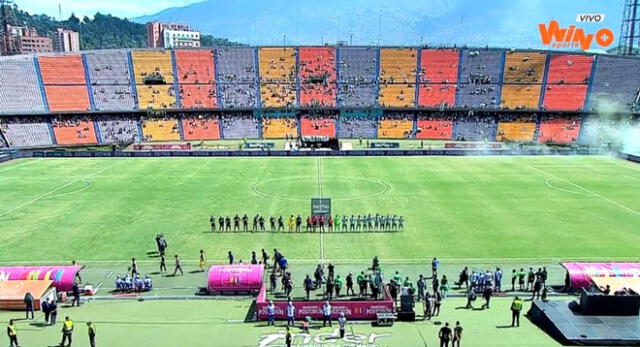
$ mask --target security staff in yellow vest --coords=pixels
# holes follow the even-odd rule
[[[19,345],[17,335],[17,331],[13,320],[10,320],[7,327],[7,332],[9,339],[10,343],[10,347],[14,346],[19,347]]]
[[[519,328],[519,323],[520,313],[523,307],[523,302],[517,295],[511,305],[512,317],[512,327],[516,325],[516,323]]]
[[[70,316],[66,316],[64,321],[63,324],[62,331],[63,335],[62,337],[62,341],[59,346],[71,346],[72,340],[73,327],[74,323],[73,322],[69,317]],[[65,344],[68,340],[68,344],[65,345]]]
[[[86,323],[88,328],[88,333],[90,345],[91,347],[95,347],[96,345],[95,341],[96,331],[95,327],[93,323],[89,321],[89,322]]]

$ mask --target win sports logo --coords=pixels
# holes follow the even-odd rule
[[[589,50],[594,41],[601,47],[608,47],[614,42],[614,35],[612,30],[608,28],[602,28],[593,33],[586,33],[584,29],[574,25],[564,28],[560,27],[558,20],[552,20],[547,24],[538,24],[542,44],[550,46],[554,48],[580,48],[584,51]],[[577,20],[581,22],[598,22],[604,19],[604,15],[594,16],[596,15],[578,15]]]

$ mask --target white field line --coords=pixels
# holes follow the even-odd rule
[[[33,199],[21,204],[14,207],[4,212],[0,213],[0,217],[3,217],[14,212],[15,211],[36,202],[53,194],[71,185],[81,181],[87,180],[92,177],[101,173],[115,166],[116,164],[106,167],[101,169],[93,173],[86,176],[69,182],[59,186]]]
[[[635,262],[640,261],[640,257],[537,257],[516,257],[514,258],[439,258],[442,264],[450,264],[496,263],[494,264],[507,263],[551,263],[565,261],[582,261],[586,262],[593,261],[624,261]],[[415,264],[430,264],[431,259],[404,259],[382,258],[385,263],[394,264],[406,264],[410,265]],[[68,259],[62,260],[15,261],[0,261],[0,265],[5,264],[66,264],[70,263]],[[131,260],[76,260],[80,264],[129,264]],[[371,258],[347,259],[336,258],[338,259],[324,259],[342,263],[371,263]],[[290,259],[291,262],[300,263],[317,263],[320,259],[302,259]],[[228,264],[228,259],[209,259],[208,264]],[[159,263],[159,260],[147,259],[136,260],[140,263]],[[198,264],[198,260],[182,260],[186,264]]]
[[[570,181],[556,176],[552,174],[538,168],[532,166],[528,166],[532,169],[538,172],[564,182],[593,195],[620,208],[636,215],[640,216],[640,212],[633,209],[603,196],[602,195]]]
[[[549,182],[557,178],[551,177],[550,177],[545,180],[545,185],[552,189],[553,189],[564,192],[579,195],[588,196],[592,196],[591,194],[583,193],[585,192],[574,191],[555,186]]]
[[[319,197],[322,198],[322,181],[321,168],[321,164],[320,157],[316,158],[318,188]],[[323,232],[320,232],[320,246],[321,262],[324,262],[324,241]]]

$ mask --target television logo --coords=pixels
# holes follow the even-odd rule
[[[603,22],[605,18],[605,14],[578,14],[576,17],[576,22],[592,22],[596,23]]]
[[[566,48],[579,47],[585,51],[589,50],[594,40],[600,47],[608,47],[614,42],[614,35],[612,30],[608,28],[602,28],[593,33],[586,34],[583,28],[571,25],[567,28],[561,28],[557,20],[551,20],[548,25],[542,24],[538,24],[541,40],[543,45],[549,45],[555,48]]]

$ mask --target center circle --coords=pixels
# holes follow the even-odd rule
[[[317,176],[302,176],[298,177],[283,177],[261,181],[253,185],[253,190],[256,194],[267,197],[281,200],[304,201],[320,196],[330,198],[335,201],[343,201],[363,199],[377,196],[383,194],[389,189],[389,185],[383,181],[375,179],[360,177],[322,176],[319,183]]]

